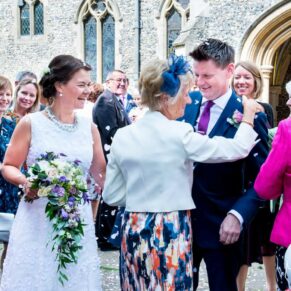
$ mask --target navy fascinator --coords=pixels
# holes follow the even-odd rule
[[[169,69],[162,74],[163,79],[163,83],[161,87],[161,92],[165,93],[172,97],[175,97],[179,90],[180,86],[180,80],[178,76],[183,75],[190,71],[191,73],[191,67],[189,63],[184,56],[176,56],[175,54],[171,54],[169,57],[168,61]]]

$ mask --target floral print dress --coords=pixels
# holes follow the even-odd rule
[[[121,289],[134,291],[137,290],[164,290],[173,291],[192,290],[192,277],[193,273],[192,266],[192,235],[191,228],[190,209],[184,211],[162,212],[158,213],[130,212],[125,211],[123,219],[120,261],[121,275]]]

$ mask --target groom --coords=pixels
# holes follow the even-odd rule
[[[266,123],[266,117],[264,113],[258,113],[253,126],[259,135],[260,140],[247,158],[236,162],[219,164],[208,164],[196,163],[194,169],[194,178],[192,194],[196,207],[192,214],[193,238],[193,268],[194,290],[198,287],[198,275],[200,263],[203,258],[207,268],[209,287],[211,291],[232,291],[237,290],[236,279],[240,266],[241,244],[241,232],[252,218],[261,203],[253,189],[253,181],[268,153],[268,137]],[[186,108],[184,120],[192,125],[198,131],[211,137],[218,136],[233,138],[237,130],[241,117],[240,113],[243,109],[241,98],[235,95],[229,87],[230,80],[234,70],[234,49],[226,43],[216,39],[209,39],[197,47],[190,55],[194,60],[194,73],[199,91],[190,93],[192,101]]]

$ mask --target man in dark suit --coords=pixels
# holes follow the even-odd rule
[[[236,278],[240,268],[241,242],[241,232],[255,214],[261,202],[253,189],[253,180],[268,153],[268,137],[266,123],[266,117],[264,113],[258,113],[254,123],[254,127],[258,134],[260,140],[247,158],[236,162],[220,164],[209,164],[195,163],[194,168],[194,177],[192,193],[196,208],[192,213],[193,235],[193,267],[194,291],[197,287],[199,267],[202,259],[204,259],[207,269],[210,291],[237,291]],[[209,39],[197,47],[190,55],[194,60],[194,72],[197,85],[200,91],[191,92],[192,103],[187,107],[183,118],[185,122],[191,123],[196,130],[211,137],[218,136],[233,138],[241,120],[243,108],[241,99],[228,86],[234,70],[234,49],[226,43],[215,39]]]
[[[126,93],[128,81],[124,72],[120,70],[114,70],[107,75],[106,84],[107,89],[100,95],[95,104],[93,110],[93,121],[98,127],[100,133],[104,154],[107,162],[107,156],[109,152],[113,137],[118,129],[131,123],[124,108],[124,97]],[[112,207],[106,204],[101,198],[97,215],[96,224],[96,233],[98,245],[101,250],[110,250],[115,248],[108,242],[113,227],[117,211],[117,207]]]

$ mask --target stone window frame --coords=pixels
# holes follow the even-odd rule
[[[167,18],[168,14],[171,10],[173,7],[181,16],[181,31],[182,31],[189,18],[190,10],[190,0],[188,6],[185,10],[182,6],[177,0],[163,0],[160,5],[158,13],[156,17],[158,20],[158,53],[159,57],[163,59],[167,58],[168,51],[167,44]]]
[[[43,37],[45,34],[45,13],[43,13],[43,30],[43,34],[35,34],[35,28],[34,13],[34,9],[35,3],[39,1],[43,6],[43,12],[45,11],[45,0],[21,0],[29,5],[29,12],[30,20],[29,18],[30,28],[30,34],[28,35],[21,35],[21,12],[20,14],[21,9],[19,5],[17,5],[17,34],[19,39],[25,39],[29,38],[30,39],[36,37],[36,38]]]
[[[115,68],[119,68],[121,63],[121,58],[119,46],[120,41],[121,37],[121,25],[122,19],[120,11],[117,3],[113,0],[104,0],[106,5],[106,9],[103,13],[99,14],[95,12],[95,11],[91,9],[90,4],[95,0],[83,0],[79,8],[75,21],[76,24],[79,24],[80,42],[80,49],[83,60],[85,56],[85,47],[84,43],[85,38],[84,27],[84,21],[89,14],[95,17],[97,26],[97,44],[96,48],[97,50],[96,54],[97,60],[97,78],[96,82],[102,83],[102,70],[103,66],[102,57],[102,20],[108,13],[114,18],[115,22],[115,44],[114,42],[115,50]]]

